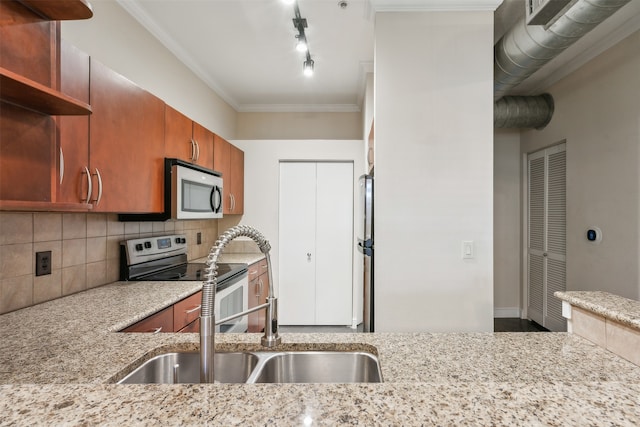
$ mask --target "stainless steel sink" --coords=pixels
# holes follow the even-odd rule
[[[383,382],[378,360],[373,354],[363,352],[312,351],[302,352],[256,352],[215,353],[214,368],[216,382],[227,383],[338,383]],[[186,352],[184,353],[168,353],[157,356],[141,365],[117,383],[122,384],[137,384],[158,383],[162,384],[183,383],[199,383],[199,352]]]
[[[382,378],[378,361],[376,357],[368,353],[360,352],[286,352],[273,354],[262,362],[254,378],[256,383],[339,383],[382,382]]]
[[[183,353],[168,353],[157,356],[149,360],[122,379],[118,384],[143,384],[156,383],[161,384],[184,383],[200,383],[199,352],[185,352]],[[231,353],[219,352],[215,354],[214,364],[215,381],[222,383],[245,383],[255,368],[259,359],[255,354],[242,352]]]

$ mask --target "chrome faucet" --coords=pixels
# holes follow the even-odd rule
[[[264,335],[261,340],[261,344],[266,347],[272,347],[280,344],[281,340],[278,333],[277,297],[275,297],[272,273],[272,268],[269,254],[271,247],[269,243],[259,231],[249,226],[239,225],[229,229],[220,236],[211,249],[206,262],[208,266],[205,272],[206,279],[203,285],[200,322],[200,383],[214,383],[215,326],[265,308],[265,324]],[[223,319],[216,322],[214,310],[217,281],[218,259],[222,251],[231,241],[240,236],[249,237],[256,243],[260,250],[266,257],[269,275],[269,284],[268,295],[265,303]]]

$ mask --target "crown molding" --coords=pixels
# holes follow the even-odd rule
[[[235,99],[226,93],[226,91],[204,71],[192,57],[170,36],[147,14],[139,4],[137,0],[116,0],[119,5],[126,11],[154,36],[188,68],[199,78],[209,86],[214,92],[234,109],[238,112],[239,106]]]
[[[375,12],[402,12],[425,11],[495,11],[504,0],[368,0],[371,4],[372,8]]]
[[[324,113],[348,113],[361,112],[361,108],[359,105],[351,104],[243,104],[236,110],[241,113]]]

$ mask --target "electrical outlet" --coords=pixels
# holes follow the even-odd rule
[[[198,232],[196,236],[197,238],[197,245],[201,245],[202,243],[202,233],[200,232]]]
[[[52,251],[44,251],[42,252],[36,252],[36,276],[48,275],[52,273],[51,261],[51,257]]]

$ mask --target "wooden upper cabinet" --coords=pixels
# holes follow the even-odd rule
[[[53,116],[70,115],[90,115],[91,109],[87,99],[81,100],[68,93],[62,92],[65,88],[61,81],[60,26],[59,19],[77,19],[89,17],[92,12],[88,3],[82,0],[18,1],[2,0],[0,6],[0,210],[87,210],[87,205],[76,202],[67,203],[59,197],[60,173],[59,163],[58,128]]]
[[[243,214],[244,210],[244,152],[232,144],[230,147],[230,190],[233,200],[233,204],[230,214]]]
[[[59,147],[58,158],[57,180],[59,184],[58,197],[58,202],[77,203],[85,203],[89,209],[88,195],[90,174],[89,151],[89,116],[62,116],[57,118]],[[89,104],[89,55],[63,40],[61,44],[61,91]]]
[[[214,169],[223,174],[223,214],[242,214],[244,206],[244,152],[217,135],[214,135]]]
[[[197,150],[197,158],[195,163],[209,169],[214,169],[214,151],[213,147],[214,141],[214,135],[215,134],[196,122],[193,122],[193,138],[196,144]]]
[[[213,170],[213,133],[173,108],[167,105],[165,111],[165,156],[171,158],[176,158],[208,168]]]
[[[103,212],[142,213],[154,213],[163,211],[164,139],[164,125],[165,105],[163,101],[142,89],[124,77],[95,60],[91,59],[90,97],[93,110],[90,126],[90,159],[93,184],[92,202],[94,206],[94,211]]]
[[[191,163],[195,152],[195,146],[192,142],[192,129],[193,127],[192,120],[167,104],[165,107],[165,156],[169,158],[177,158]]]

